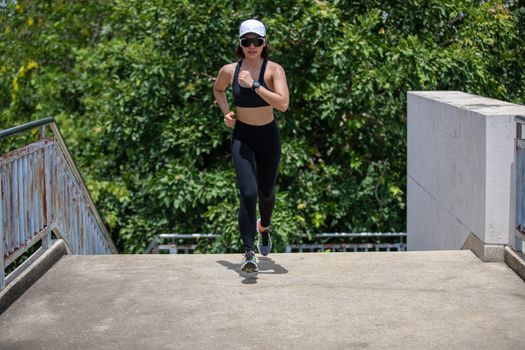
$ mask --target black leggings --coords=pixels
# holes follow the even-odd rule
[[[240,194],[240,207],[238,215],[239,226],[245,252],[253,249],[256,230],[256,206],[258,198],[262,226],[266,227],[270,225],[271,218],[275,203],[275,194],[274,190],[281,153],[280,135],[275,120],[268,124],[260,126],[250,125],[237,120],[233,131],[232,152]]]

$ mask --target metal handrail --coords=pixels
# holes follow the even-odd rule
[[[513,248],[517,251],[522,251],[523,241],[525,241],[525,172],[525,140],[523,137],[523,125],[525,125],[525,115],[516,115],[514,119],[516,123],[516,134],[515,143],[516,157],[515,164],[516,184],[515,182],[516,190],[516,201],[515,210],[516,224],[514,244]]]
[[[520,124],[525,124],[525,115],[516,115],[515,117],[515,121]]]
[[[52,123],[56,123],[54,117],[48,117],[35,121],[29,122],[25,124],[13,127],[3,130],[0,131],[0,140],[23,132],[31,130],[38,127],[47,125]]]
[[[117,253],[116,248],[102,219],[85,184],[85,182],[76,165],[63,138],[54,118],[52,117],[47,117],[42,119],[0,131],[0,140],[12,136],[40,127],[41,137],[41,141],[21,148],[13,153],[27,152],[23,150],[36,149],[46,149],[54,143],[59,150],[62,158],[70,172],[71,179],[75,181],[76,191],[83,196],[85,202],[81,206],[89,212],[102,235],[99,239],[103,239],[112,253]],[[49,243],[50,234],[50,227],[44,226],[45,227],[37,236],[33,237],[25,248],[6,258],[3,253],[3,241],[0,241],[1,244],[0,249],[1,267],[0,276],[4,277],[3,269],[18,256],[28,249],[37,239],[42,239],[42,249],[46,249]],[[48,124],[54,134],[54,138],[46,139],[45,134],[45,129]],[[4,279],[0,278],[0,291],[3,287]],[[68,245],[71,251],[74,251],[67,240],[65,245]],[[73,237],[72,245],[79,244]],[[45,209],[47,204],[44,201],[42,205]],[[47,180],[42,180],[48,187]],[[56,234],[62,235],[64,234],[57,231]],[[82,225],[86,223],[75,223],[74,224]],[[4,265],[4,259],[7,259],[6,265]],[[57,230],[59,230],[57,226],[52,226]],[[47,178],[47,169],[44,177]],[[48,225],[52,221],[47,221]],[[20,191],[23,185],[21,183]]]

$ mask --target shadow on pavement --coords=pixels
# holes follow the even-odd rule
[[[258,272],[254,273],[247,273],[241,270],[240,265],[240,261],[235,263],[230,261],[222,260],[216,261],[225,267],[238,273],[240,277],[245,279],[240,283],[247,284],[253,284],[257,283],[257,274],[283,274],[288,273],[288,270],[282,266],[274,262],[271,258],[265,257],[258,257]]]

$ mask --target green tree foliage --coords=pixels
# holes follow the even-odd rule
[[[409,90],[458,90],[524,104],[525,8],[517,1],[410,0],[406,1],[258,1],[121,0],[97,2],[48,0],[44,1],[21,1],[0,11],[0,126],[6,127],[52,115],[56,117],[102,214],[121,252],[141,252],[156,233],[175,232],[222,233],[220,239],[202,250],[217,252],[239,252],[241,245],[236,222],[238,195],[230,153],[231,130],[225,127],[211,90],[220,66],[233,61],[238,26],[243,19],[256,17],[265,21],[272,50],[271,58],[285,67],[291,94],[290,111],[276,114],[283,141],[283,154],[278,181],[278,196],[273,225],[278,249],[291,242],[300,242],[303,233],[354,231],[405,231],[406,95]]]

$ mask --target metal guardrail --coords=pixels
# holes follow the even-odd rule
[[[334,243],[313,243],[293,244],[286,247],[285,252],[289,253],[296,252],[302,253],[303,252],[357,252],[380,251],[406,251],[407,247],[406,242],[407,233],[396,233],[364,232],[360,232],[358,233],[321,233],[314,235],[314,239],[333,238],[337,238],[341,240],[346,240],[354,238],[367,238],[371,239],[381,237],[395,237],[399,238],[399,242],[393,243],[379,243],[375,242],[357,243],[342,242]]]
[[[350,243],[346,242],[338,243],[314,243],[294,244],[288,245],[285,249],[285,253],[300,252],[324,252],[328,251],[335,252],[385,251],[407,251],[407,246],[406,241],[407,233],[383,233],[363,232],[361,233],[319,233],[314,235],[314,239],[321,239],[336,238],[340,239],[365,238],[392,237],[398,237],[401,242],[393,243],[377,243],[373,242],[363,243]],[[154,237],[154,238],[144,252],[145,254],[167,252],[171,254],[192,253],[197,246],[193,241],[203,239],[212,239],[217,238],[220,234],[160,234]],[[161,244],[165,240],[171,240],[166,244]],[[302,238],[308,238],[305,234]]]
[[[311,252],[359,252],[382,251],[406,251],[406,244],[398,243],[325,243],[323,244],[296,244],[287,246],[285,252],[289,253],[298,252],[296,253]]]
[[[0,291],[30,265],[25,263],[5,277],[5,268],[41,240],[42,246],[33,256],[37,256],[50,246],[51,232],[63,239],[72,254],[105,254],[118,252],[91,198],[83,180],[71,156],[54,119],[51,117],[1,131],[0,140],[35,128],[40,128],[40,141],[25,146],[16,150],[0,156],[0,258]],[[46,139],[46,126],[50,127],[54,136]],[[32,256],[28,261],[35,260]]]
[[[178,254],[180,251],[187,254],[192,252],[196,248],[196,244],[192,243],[187,243],[181,244],[176,243],[176,240],[187,240],[193,241],[201,239],[213,239],[219,236],[218,234],[204,234],[195,233],[191,234],[162,234],[156,235],[144,252],[144,254],[154,254],[159,253],[165,251],[171,254]],[[168,239],[172,241],[168,244],[161,244],[162,241]]]
[[[525,140],[523,137],[523,126],[525,123],[525,116],[515,116],[516,128],[516,136],[515,140],[516,152],[515,167],[516,185],[516,223],[515,238],[513,247],[515,251],[522,251],[522,246],[525,239],[525,163]]]

